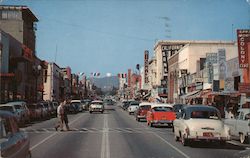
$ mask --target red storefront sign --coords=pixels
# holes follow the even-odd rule
[[[245,30],[237,30],[238,49],[239,66],[240,68],[245,69],[249,67],[249,64],[248,59],[250,56],[248,50],[248,43],[250,43],[250,30],[243,29]]]
[[[239,92],[242,93],[250,93],[250,83],[239,83]]]
[[[22,45],[22,51],[23,49],[22,56],[28,60],[33,61],[33,54],[32,50],[25,45]]]

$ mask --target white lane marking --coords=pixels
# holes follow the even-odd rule
[[[108,122],[107,115],[104,115],[104,119],[103,132],[102,138],[101,153],[101,158],[110,158],[110,150],[109,137],[109,133]]]
[[[174,149],[186,158],[191,158],[189,156],[184,153],[176,147],[171,144],[166,140],[157,134],[155,133],[151,133],[154,135],[159,138],[164,142]]]
[[[170,143],[166,140],[156,133],[152,131],[152,134],[159,138],[160,139],[171,147],[182,155],[186,158],[191,158],[179,149]],[[145,124],[138,124],[146,128],[147,129],[149,129],[149,127],[144,125]],[[131,117],[127,117],[130,118],[131,120],[135,120],[131,118]]]
[[[35,149],[37,147],[45,142],[49,139],[56,135],[57,133],[57,132],[47,137],[35,145],[30,148],[31,151]],[[75,119],[68,124],[70,125],[77,121],[79,118],[83,116],[84,115],[81,115]]]

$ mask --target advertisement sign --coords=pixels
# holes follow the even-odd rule
[[[250,83],[239,83],[239,92],[242,93],[250,93]]]
[[[149,82],[148,75],[149,60],[149,51],[146,50],[144,53],[144,82],[147,83]]]
[[[213,64],[216,64],[218,61],[217,62],[218,58],[217,53],[206,53],[206,65],[208,70],[207,73],[208,71],[207,77],[208,75],[208,83],[212,83],[214,78],[214,69]]]
[[[246,30],[242,29],[244,30],[237,30],[238,49],[239,66],[240,68],[245,69],[249,67],[248,58],[250,57],[249,54],[250,52],[248,52],[248,45],[250,42],[250,30]]]
[[[218,64],[219,68],[219,80],[224,80],[226,76],[227,65],[226,64],[226,53],[225,49],[219,49],[218,52],[218,62],[219,66]]]

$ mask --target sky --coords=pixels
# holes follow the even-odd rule
[[[91,72],[100,72],[103,77],[108,73],[115,75],[120,72],[127,72],[128,69],[136,70],[136,64],[143,65],[143,55],[145,50],[149,50],[151,56],[153,56],[153,48],[157,40],[236,40],[236,29],[250,29],[250,0],[0,0],[0,3],[6,5],[27,5],[40,21],[37,23],[36,40],[36,48],[37,56],[43,60],[51,62],[55,62],[62,67],[70,66],[74,73],[82,72],[89,76]]]

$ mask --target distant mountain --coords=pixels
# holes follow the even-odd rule
[[[116,76],[111,76],[111,77],[95,78],[93,78],[93,81],[94,85],[100,88],[104,91],[108,91],[112,89],[114,87],[118,88],[119,86],[119,78]]]

